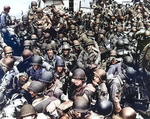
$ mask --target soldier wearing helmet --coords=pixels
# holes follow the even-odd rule
[[[51,28],[52,24],[49,18],[47,18],[49,17],[43,14],[43,9],[41,8],[37,8],[36,10],[37,18],[34,19],[33,24],[36,29],[41,29],[46,32],[48,32]]]
[[[59,99],[63,101],[67,101],[69,100],[67,94],[66,96],[63,92],[65,91],[63,91],[61,85],[62,87],[61,81],[62,83],[61,79],[59,80],[55,80],[56,78],[56,74],[51,73],[53,72],[48,71],[46,73],[45,71],[42,75],[40,80],[45,86],[44,94],[49,96],[50,98],[48,99],[54,100],[54,101]]]
[[[76,97],[85,95],[85,97],[89,100],[87,101],[91,101],[91,97],[93,93],[95,90],[95,88],[91,85],[93,84],[86,84],[86,80],[85,71],[83,69],[79,68],[78,68],[74,70],[73,75],[71,80],[71,84],[72,83],[68,89],[68,95],[70,100],[74,100]]]
[[[11,39],[10,41],[10,34],[7,28],[7,26],[8,26],[12,25],[12,21],[11,18],[8,13],[9,13],[10,9],[11,9],[10,6],[6,5],[5,7],[4,5],[4,11],[1,13],[0,18],[0,32],[2,33],[4,40],[4,41],[6,44],[10,43]]]
[[[78,57],[80,53],[83,49],[79,41],[78,40],[74,40],[73,43],[73,55],[74,53],[77,58],[78,58]]]
[[[122,74],[115,75],[111,74],[107,75],[107,79],[106,82],[109,92],[110,96],[110,100],[112,101],[114,106],[114,110],[115,112],[119,112],[121,111],[120,100],[121,93],[122,89],[124,86],[124,82],[127,82],[125,83],[130,84],[134,82],[135,80],[136,71],[131,67],[127,67],[126,69],[125,67],[125,71],[124,69]]]
[[[60,102],[60,100],[58,100],[58,99],[54,97],[52,98],[48,96],[44,96],[45,85],[41,82],[37,81],[32,81],[29,86],[28,88],[29,92],[32,95],[30,96],[34,98],[32,104],[34,107],[37,113],[42,113],[50,115],[48,116],[53,115],[53,113],[57,114],[58,115],[55,109],[59,106]]]
[[[15,63],[14,62],[15,66],[20,62],[21,58],[20,56],[14,56],[13,53],[14,53],[13,49],[9,46],[5,46],[3,50],[4,52],[4,56],[1,60],[2,62],[3,58],[8,58],[8,57],[13,59]]]
[[[53,45],[52,44],[48,44],[46,47],[46,54],[44,56],[44,61],[50,64],[51,65],[53,70],[55,69],[55,66],[57,59],[61,59],[61,57],[55,54]]]
[[[14,68],[14,60],[12,58],[8,57],[9,58],[3,58],[1,61],[1,67],[5,73],[5,77],[4,75],[3,78],[0,80],[2,80],[0,84],[0,91],[3,91],[1,92],[8,90],[6,89],[10,86],[13,79],[13,77],[18,73],[14,70],[13,66]]]
[[[60,56],[64,61],[65,62],[65,66],[71,71],[73,70],[74,67],[75,69],[76,65],[76,61],[77,59],[75,55],[70,52],[71,48],[69,44],[68,43],[64,43],[66,44],[63,44],[62,49],[62,54]]]
[[[18,71],[21,72],[27,72],[27,70],[31,67],[32,57],[32,53],[29,49],[25,49],[22,53],[22,62],[21,60],[17,66]]]
[[[72,45],[73,40],[78,39],[78,36],[76,32],[76,26],[72,24],[71,26],[70,24],[70,33],[69,31],[67,35],[69,40],[70,40],[70,41]]]
[[[30,104],[26,104],[22,106],[24,107],[21,108],[20,116],[20,119],[24,119],[28,118],[33,119],[39,119],[40,118],[45,119],[49,119],[49,117],[42,113],[37,113],[34,107],[35,106],[33,106]]]
[[[8,25],[11,25],[12,21],[11,23],[11,19],[8,13],[9,13],[10,9],[11,9],[10,6],[6,5],[5,7],[4,5],[4,11],[2,13],[0,19],[1,17],[0,21],[1,25],[0,24],[1,30],[3,28],[7,28]]]
[[[22,21],[19,22],[15,27],[14,31],[16,34],[20,39],[20,43],[22,48],[23,46],[24,40],[25,40],[29,39],[31,34],[35,34],[33,33],[35,32],[33,27],[29,22],[29,20],[28,15],[23,15],[22,17]]]
[[[93,72],[93,70],[99,68],[100,66],[101,60],[101,56],[99,51],[95,48],[93,46],[94,42],[93,44],[93,40],[89,39],[87,39],[86,46],[85,45],[85,50],[82,50],[77,60],[77,66],[84,69],[86,73],[88,79],[90,79],[91,72]]]
[[[90,102],[89,100],[88,100],[86,96],[79,96],[75,98],[73,102],[72,110],[71,110],[67,113],[68,114],[64,116],[68,116],[73,119],[103,119],[104,117],[103,115],[99,115],[92,111],[90,111],[90,105],[91,107]]]
[[[31,78],[31,80],[36,80],[37,81],[41,78],[41,74],[45,72],[47,70],[41,66],[43,62],[41,57],[39,56],[34,56],[32,57],[32,61],[31,65],[32,65],[29,69],[27,73],[28,73],[28,74]]]
[[[31,3],[31,7],[29,11],[28,12],[29,18],[29,22],[32,22],[33,19],[37,17],[36,11],[37,7],[37,2],[36,1],[32,1]]]
[[[106,86],[106,80],[107,76],[106,78],[106,72],[105,71],[101,69],[96,69],[98,70],[94,71],[94,75],[92,81],[93,86],[95,89],[95,91],[93,95],[92,101],[91,105],[92,103],[92,107],[93,106],[95,105],[97,100],[105,100],[103,99],[108,100],[109,99],[109,95],[108,90]],[[94,107],[93,108],[94,111]]]
[[[67,70],[69,69],[66,69],[64,60],[62,59],[58,59],[56,62],[55,68],[56,66],[54,75],[55,81],[56,82],[61,82],[59,84],[61,89],[63,90],[64,94],[68,93],[67,92],[67,89],[69,85],[70,81],[69,83],[69,78],[71,78],[67,75],[71,75],[68,73],[71,73]]]

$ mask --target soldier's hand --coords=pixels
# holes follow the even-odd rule
[[[92,64],[90,66],[89,64],[89,69],[92,69],[96,68],[96,65]]]
[[[57,107],[62,110],[66,110],[67,109],[73,105],[73,101],[69,101],[71,100],[67,101],[63,103],[62,103]]]
[[[23,85],[22,88],[23,89],[27,91],[28,91],[28,86],[29,86],[31,82],[28,81],[28,82]]]

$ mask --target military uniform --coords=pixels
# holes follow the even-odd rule
[[[63,54],[59,56],[64,60],[65,64],[65,66],[71,71],[76,67],[75,64],[76,66],[76,61],[77,59],[75,55],[71,53],[68,54],[70,55],[64,56]]]
[[[38,81],[41,77],[41,76],[46,70],[46,69],[41,67],[37,70],[35,71],[32,66],[28,69],[27,74],[28,72],[28,74],[31,78],[31,80],[35,80]]]
[[[112,74],[111,74],[109,75],[108,76],[106,82],[109,92],[110,96],[110,100],[113,102],[115,111],[118,112],[121,110],[120,104],[119,102],[120,98],[119,100],[120,97],[120,93],[123,85],[123,82],[120,76],[118,75],[115,77],[114,78]]]
[[[68,90],[68,96],[70,100],[74,100],[77,96],[81,96],[86,95],[87,96],[89,101],[91,100],[93,92],[94,87],[92,85],[88,85],[87,83],[87,86],[85,82],[81,87],[76,87],[74,84],[70,85],[69,90],[68,88],[69,92]]]
[[[61,57],[57,55],[53,55],[52,59],[49,59],[48,55],[46,53],[43,58],[44,58],[44,61],[50,64],[53,68],[54,71],[55,67],[55,64],[57,60],[57,59],[61,59]]]
[[[99,51],[98,51],[94,48],[91,49],[93,50],[89,53],[86,51],[85,50],[81,51],[81,52],[77,60],[77,66],[83,68],[84,69],[88,69],[89,67],[88,66],[89,64],[93,64],[96,65],[96,68],[99,64],[100,66],[101,61],[101,57]]]

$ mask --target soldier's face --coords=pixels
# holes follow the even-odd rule
[[[63,54],[66,55],[70,54],[69,53],[69,50],[63,50]]]
[[[88,52],[89,51],[92,49],[92,45],[88,45],[86,48]]]
[[[94,78],[93,82],[96,83],[102,82],[101,81],[97,75],[95,74],[94,73]]]
[[[47,53],[50,58],[53,57],[53,50],[51,49],[50,48],[47,52]]]
[[[23,24],[27,24],[28,22],[28,20],[24,20],[23,23]]]
[[[78,87],[82,86],[83,80],[77,79],[73,79],[75,85]]]
[[[62,72],[63,68],[64,67],[58,66],[57,68],[57,72],[60,73]]]
[[[73,112],[76,118],[80,118],[81,117],[81,113],[77,112],[73,110]]]
[[[40,67],[40,65],[33,65],[33,69],[36,70],[38,70]]]
[[[24,76],[20,76],[19,79],[19,83],[23,85],[24,85],[27,80],[28,79]]]
[[[31,97],[35,97],[36,95],[31,89],[29,92],[31,96]]]
[[[37,6],[32,6],[32,9],[35,10],[37,9]]]
[[[6,53],[5,56],[7,59],[8,57],[12,58],[12,53]]]

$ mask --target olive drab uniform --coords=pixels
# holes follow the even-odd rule
[[[91,85],[84,83],[81,87],[77,88],[74,84],[70,85],[69,90],[68,88],[69,92],[68,90],[68,96],[70,100],[74,100],[77,96],[83,96],[85,94],[88,98],[88,99],[90,102],[94,91],[94,87]]]
[[[108,76],[106,81],[106,85],[107,85],[110,96],[110,100],[113,102],[115,111],[119,110],[117,109],[120,108],[120,103],[119,103],[121,92],[123,86],[123,82],[120,76],[118,75],[115,77],[114,78],[112,74],[111,74],[109,75]]]
[[[96,65],[96,67],[101,64],[101,58],[100,54],[98,50],[94,48],[92,48],[92,50],[89,54],[87,51],[83,50],[81,52],[77,60],[77,66],[83,68],[83,69],[87,69],[88,68],[88,64],[92,64]]]
[[[76,62],[77,58],[74,54],[70,53],[68,54],[70,55],[64,56],[63,54],[59,56],[64,60],[65,63],[65,65],[71,72],[76,66]]]
[[[38,18],[38,17],[34,19],[33,24],[33,25],[37,30],[39,28],[43,30],[44,31],[48,30],[47,29],[47,26],[51,26],[52,24],[52,23],[48,17],[49,16],[43,15],[42,18]]]

